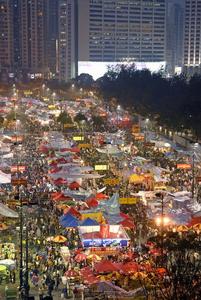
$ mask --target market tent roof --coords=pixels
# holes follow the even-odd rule
[[[84,220],[83,221],[81,224],[81,226],[95,226],[100,224],[97,222],[97,221],[90,218],[88,218]]]
[[[118,269],[111,261],[107,260],[104,260],[100,262],[95,264],[94,268],[97,273],[105,273],[109,272],[118,271]]]
[[[99,203],[95,198],[92,198],[86,201],[86,202],[89,208],[97,207]]]
[[[133,229],[135,226],[136,225],[132,222],[133,221],[129,219],[125,219],[119,223],[125,228]]]
[[[79,183],[74,181],[75,182],[73,182],[69,184],[69,188],[72,190],[77,189],[80,187]]]
[[[0,184],[6,184],[11,183],[11,174],[7,174],[1,171],[0,172]]]
[[[70,207],[65,211],[65,215],[68,214],[72,215],[74,217],[79,218],[81,216],[80,212],[77,211],[79,210],[77,210],[73,207],[72,206]]]
[[[65,227],[66,229],[66,227],[73,228],[78,226],[79,224],[78,225],[78,220],[73,216],[71,214],[68,214],[61,216],[59,220],[61,226]]]
[[[0,204],[0,215],[7,217],[13,218],[17,218],[19,217],[17,212],[14,211],[5,205],[1,203]]]
[[[144,179],[144,176],[139,175],[135,174],[132,174],[129,179],[129,182],[132,183],[138,184],[139,183],[143,183]]]

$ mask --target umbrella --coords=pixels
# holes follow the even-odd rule
[[[0,273],[4,272],[3,273],[7,270],[7,269],[5,265],[0,265]]]
[[[140,267],[137,263],[133,262],[129,262],[123,265],[122,266],[122,270],[125,274],[132,273],[139,271]]]
[[[107,273],[115,271],[118,271],[118,269],[111,261],[107,260],[103,260],[103,261],[96,263],[94,267],[95,271],[99,273]]]
[[[91,254],[87,256],[87,259],[94,261],[100,261],[101,259],[101,257],[95,254]]]
[[[189,231],[189,227],[188,227],[185,225],[181,225],[177,227],[177,231],[180,232],[185,232]]]
[[[78,254],[75,256],[75,260],[76,262],[80,262],[86,260],[87,256],[85,255],[87,254],[82,253]]]
[[[6,224],[2,223],[0,225],[0,231],[2,231],[8,229],[8,226]]]
[[[55,237],[52,239],[53,242],[58,243],[63,243],[67,241],[67,240],[68,239],[63,236],[60,235]]]
[[[201,223],[199,223],[194,225],[191,227],[195,230],[201,230]]]
[[[2,266],[6,266],[10,267],[11,266],[15,266],[16,264],[15,260],[7,259],[3,259],[5,260],[0,260],[0,265]]]

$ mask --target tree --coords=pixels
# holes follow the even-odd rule
[[[191,231],[183,233],[179,233],[167,232],[164,237],[163,250],[165,252],[159,252],[162,259],[152,260],[151,270],[145,271],[145,276],[139,276],[139,280],[146,292],[147,298],[151,295],[151,299],[172,300],[198,300],[201,293],[201,245],[200,236],[194,232]],[[161,249],[161,236],[159,236],[154,238],[156,249]]]
[[[74,120],[75,122],[80,123],[82,121],[87,121],[87,119],[82,113],[78,113],[75,117]]]
[[[68,113],[64,111],[62,112],[61,112],[57,119],[57,122],[62,124],[63,126],[64,129],[64,124],[73,124],[72,118],[67,114]]]
[[[99,130],[103,129],[103,128],[105,124],[105,122],[103,118],[99,116],[95,116],[97,115],[93,116],[92,115],[92,120],[93,126],[95,130]]]
[[[75,85],[79,88],[84,88],[82,89],[88,90],[93,88],[94,81],[92,76],[86,73],[83,73],[81,74],[74,79],[74,81]]]

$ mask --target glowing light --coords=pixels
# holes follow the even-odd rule
[[[163,217],[157,217],[155,221],[157,226],[159,226],[163,224],[165,226],[166,226],[171,223],[169,222],[171,221],[169,217],[165,216]]]

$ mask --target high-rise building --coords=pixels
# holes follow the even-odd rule
[[[165,0],[142,0],[138,1],[122,0],[79,0],[79,59],[83,61],[101,61],[116,62],[124,60],[147,62],[165,61],[165,15],[166,11]]]
[[[45,1],[43,0],[21,0],[20,5],[21,35],[21,56],[22,70],[27,73],[34,74],[37,76],[43,76],[47,72],[47,68],[45,56],[45,35],[44,37],[45,29],[44,13]]]
[[[172,75],[175,74],[176,70],[178,70],[178,68],[182,69],[183,59],[183,55],[184,33],[184,8],[185,4],[183,0],[168,0],[167,3],[167,16],[166,39],[166,53],[167,69],[168,73]]]
[[[185,27],[184,48],[184,67],[189,74],[195,72],[195,71],[200,69],[201,59],[201,0],[186,0],[185,15]]]
[[[59,81],[66,81],[71,78],[75,76],[77,67],[76,68],[77,62],[77,6],[77,0],[59,0],[59,41],[58,46],[59,58],[58,62],[59,68]]]
[[[120,62],[124,61],[137,62],[158,62],[165,61],[166,6],[165,4],[166,0],[140,0],[136,1],[126,0],[60,0],[59,19],[59,69],[60,79],[66,80],[74,76],[77,58],[78,56],[79,66],[88,62]],[[78,53],[75,52],[78,48]],[[98,69],[98,66],[93,67]]]
[[[8,73],[13,71],[14,55],[13,31],[13,11],[12,2],[9,0],[0,0],[0,71]]]
[[[55,77],[57,72],[58,72],[58,0],[44,0],[44,4],[45,6],[44,10],[45,26],[45,56],[46,64],[48,68],[50,77]]]

